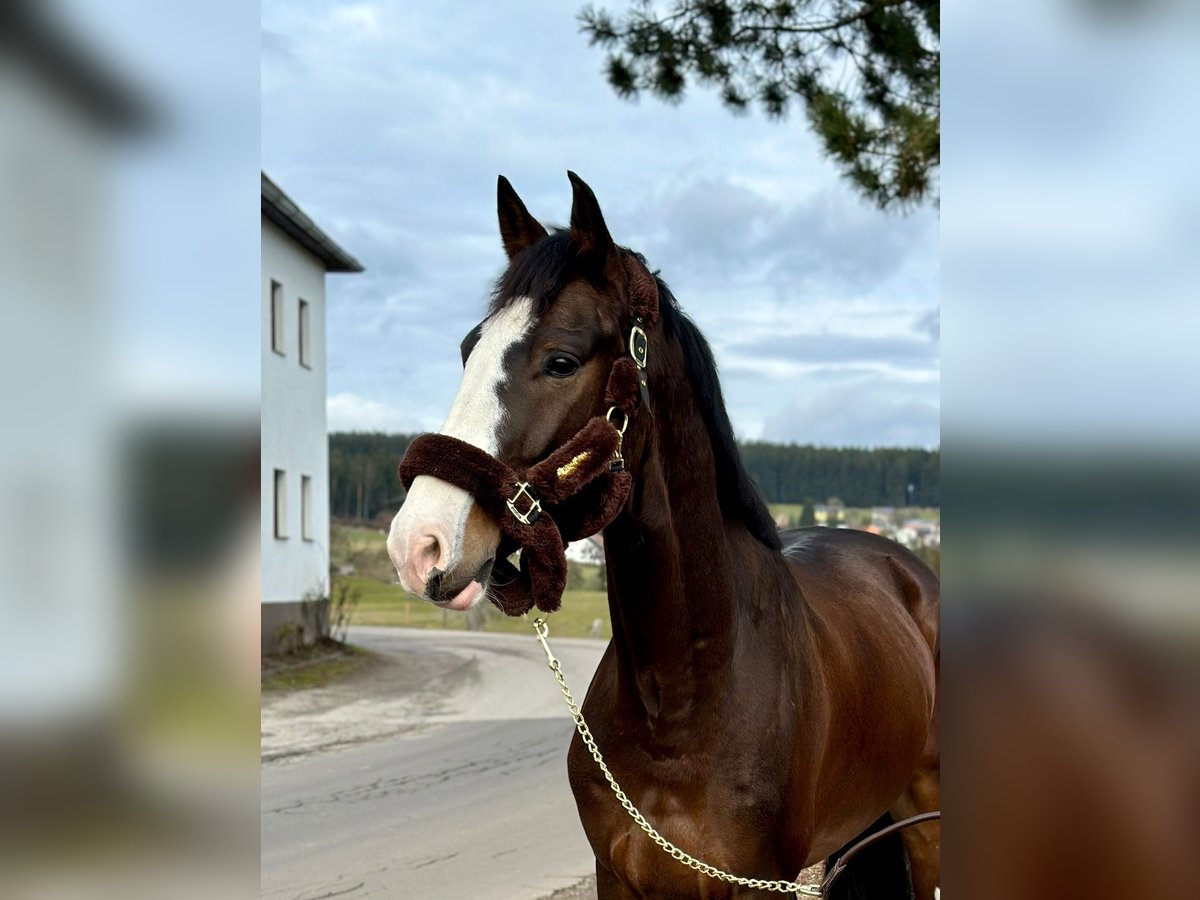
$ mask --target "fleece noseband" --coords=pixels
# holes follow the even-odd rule
[[[659,298],[655,279],[632,254],[621,251],[629,286],[629,304],[632,321],[626,354],[614,361],[605,390],[605,414],[592,417],[576,435],[521,476],[501,460],[468,443],[446,435],[431,433],[419,436],[411,443],[398,471],[406,491],[418,475],[428,475],[465,490],[499,525],[503,536],[489,594],[495,604],[509,616],[520,616],[535,606],[544,613],[558,610],[566,582],[567,565],[564,550],[568,542],[598,533],[615,518],[627,499],[633,481],[622,456],[623,437],[639,404],[650,414],[646,365],[648,353],[647,329],[658,320]],[[506,556],[519,547],[520,570],[507,563]],[[501,584],[504,573],[512,576]]]

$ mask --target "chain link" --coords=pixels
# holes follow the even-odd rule
[[[532,621],[535,633],[546,655],[549,667],[554,675],[579,735],[607,781],[614,795],[630,817],[650,839],[673,858],[688,867],[709,877],[744,887],[781,893],[791,893],[798,897],[811,896],[820,897],[819,887],[789,881],[746,878],[731,874],[695,858],[666,839],[650,824],[625,794],[607,766],[579,707],[575,701],[562,671],[560,662],[553,654],[548,644],[548,624],[540,617]]]

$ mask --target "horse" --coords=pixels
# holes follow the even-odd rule
[[[603,532],[612,636],[581,706],[595,740],[629,798],[666,839],[711,866],[758,879],[788,879],[889,822],[939,808],[939,581],[909,550],[880,536],[848,529],[810,528],[780,532],[741,462],[709,345],[656,273],[658,317],[645,327],[644,407],[630,416],[620,450],[632,481],[627,498]],[[631,274],[645,260],[613,241],[593,190],[569,172],[573,195],[569,227],[549,230],[536,220],[503,175],[497,189],[499,230],[508,265],[498,279],[486,317],[462,341],[463,378],[441,432],[480,449],[518,473],[530,470],[605,410],[605,382],[616,361],[631,351]],[[498,523],[467,490],[423,474],[413,481],[389,532],[387,547],[404,589],[445,609],[468,610],[492,596],[502,542]],[[767,893],[710,878],[665,854],[624,811],[578,734],[568,749],[568,774],[581,822],[595,856],[599,899],[768,897]],[[925,821],[857,857],[835,889],[843,896],[932,898],[940,877],[940,825]]]

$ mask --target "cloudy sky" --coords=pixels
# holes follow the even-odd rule
[[[415,431],[438,428],[453,397],[460,370],[458,342],[483,314],[492,282],[504,263],[495,220],[495,176],[507,175],[535,216],[550,224],[566,222],[571,199],[565,170],[574,169],[594,188],[616,241],[645,253],[714,346],[732,419],[741,438],[838,445],[938,445],[939,436],[938,222],[935,210],[885,215],[857,198],[826,161],[798,115],[781,123],[731,115],[704,89],[674,107],[648,97],[634,104],[617,99],[600,74],[604,56],[578,33],[576,4],[554,0],[505,4],[264,0],[262,7],[262,156],[264,169],[368,269],[364,274],[328,278],[329,429]]]

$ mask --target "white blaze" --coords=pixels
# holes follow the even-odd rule
[[[498,451],[498,436],[504,413],[497,392],[505,377],[504,358],[509,349],[524,338],[533,325],[533,307],[530,298],[521,298],[511,302],[484,323],[477,343],[468,358],[458,392],[441,432],[467,442],[493,455]]]
[[[533,304],[530,298],[518,298],[484,321],[478,341],[468,357],[457,394],[440,432],[467,442],[493,455],[497,454],[499,435],[505,413],[497,393],[505,378],[504,360],[509,349],[527,335],[533,324]],[[423,585],[406,583],[405,564],[410,537],[415,533],[436,532],[446,543],[443,571],[452,571],[461,559],[464,531],[473,500],[466,491],[430,476],[418,476],[413,482],[403,506],[393,521],[388,540],[388,550],[406,589],[419,594]]]

